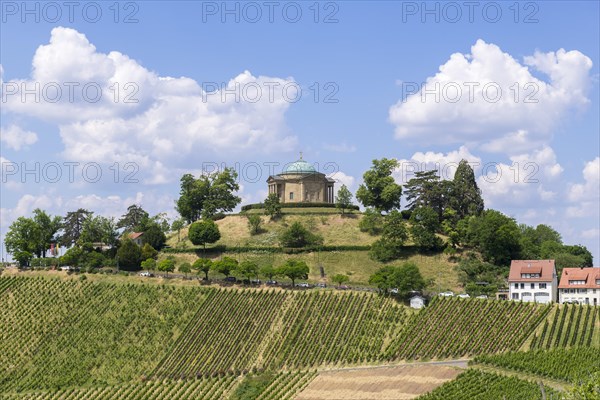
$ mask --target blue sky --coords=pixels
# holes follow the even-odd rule
[[[153,213],[166,211],[173,217],[179,177],[186,172],[198,173],[211,163],[242,166],[241,193],[244,203],[264,199],[269,165],[294,161],[301,150],[305,158],[355,191],[373,158],[394,157],[403,163],[396,176],[400,182],[408,168],[442,166],[450,179],[455,165],[463,157],[473,163],[487,205],[529,224],[548,223],[560,231],[566,243],[583,243],[591,249],[597,262],[600,255],[599,122],[599,2],[255,2],[77,2],[71,11],[63,2],[45,3],[2,1],[0,62],[2,69],[1,153],[2,175],[0,239],[14,219],[39,207],[61,215],[80,206],[107,215],[119,216],[134,201]],[[229,86],[229,95],[206,92]],[[103,97],[94,103],[94,91],[98,89]],[[75,170],[72,182],[68,175],[71,164]],[[93,183],[96,172],[102,171],[102,178]],[[73,87],[73,99],[69,99],[68,88]],[[24,168],[35,171],[22,176]]]

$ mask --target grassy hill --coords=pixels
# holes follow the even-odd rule
[[[313,377],[299,372],[434,358],[461,357],[516,350],[523,346],[527,337],[549,318],[553,321],[557,306],[471,299],[437,299],[426,310],[414,311],[390,299],[366,292],[342,292],[331,290],[294,291],[275,289],[252,289],[203,287],[194,281],[150,279],[147,284],[128,277],[95,275],[69,276],[58,273],[52,279],[44,272],[0,276],[0,398],[62,399],[89,398],[108,399],[125,398],[138,399],[195,398],[230,398],[250,376],[272,376],[263,381],[260,398],[290,398]],[[597,308],[581,306],[582,318],[570,317],[569,335],[592,337],[588,347],[600,348]],[[564,348],[570,340],[555,342],[556,348]],[[284,370],[299,374],[274,376]],[[559,318],[556,330],[566,332]],[[587,317],[595,314],[594,324]]]
[[[372,260],[366,251],[353,250],[310,252],[292,255],[279,253],[274,254],[258,251],[235,252],[235,246],[279,246],[278,239],[280,233],[293,223],[297,221],[324,238],[324,244],[330,246],[348,245],[368,246],[379,238],[360,231],[358,224],[363,215],[357,212],[343,217],[329,209],[314,210],[310,209],[286,209],[286,213],[281,219],[274,220],[261,215],[263,230],[259,235],[250,235],[246,215],[229,215],[217,221],[222,237],[215,245],[226,245],[229,250],[221,254],[207,253],[207,257],[215,259],[223,255],[233,257],[240,261],[251,260],[261,265],[267,264],[280,265],[290,258],[298,258],[306,261],[310,268],[309,280],[313,282],[328,282],[328,278],[322,279],[319,266],[323,266],[325,273],[329,277],[339,273],[349,275],[351,285],[368,286],[368,280],[371,275],[385,264]],[[398,260],[390,263],[395,264],[408,261],[417,263],[424,278],[433,282],[432,290],[452,290],[458,292],[462,291],[454,268],[455,264],[449,261],[445,254],[420,254],[411,249],[407,249],[406,254]],[[167,243],[170,247],[189,249],[194,247],[187,237],[187,227],[179,232],[169,236]],[[202,250],[195,253],[168,254],[174,256],[177,262],[192,262],[203,255]],[[161,253],[161,258],[167,256]]]

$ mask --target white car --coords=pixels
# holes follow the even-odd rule
[[[154,275],[148,271],[144,271],[140,273],[139,276],[144,277],[151,277]]]
[[[488,296],[486,295],[479,295],[475,297],[478,299],[488,299]]]
[[[470,295],[466,293],[462,293],[464,294],[460,294],[456,297],[465,298],[470,298]]]
[[[440,296],[447,297],[453,297],[454,295],[455,294],[451,291],[447,291],[445,292],[439,293]]]

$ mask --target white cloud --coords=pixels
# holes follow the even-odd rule
[[[546,146],[540,149],[510,157],[511,164],[500,162],[485,162],[481,175],[478,180],[487,207],[501,208],[508,206],[524,207],[531,202],[535,201],[552,202],[557,198],[558,179],[564,170],[557,161],[556,154],[552,148]]]
[[[417,152],[409,159],[402,159],[398,160],[399,166],[392,174],[399,183],[404,184],[413,177],[415,172],[435,169],[438,170],[441,179],[449,180],[453,179],[456,170],[461,160],[466,160],[476,172],[481,169],[482,159],[472,154],[466,146],[462,146],[457,150],[451,151],[445,154],[440,152]]]
[[[587,239],[592,239],[599,238],[600,236],[600,229],[594,228],[593,229],[589,229],[582,231],[581,236],[582,238]]]
[[[571,217],[587,217],[600,215],[600,157],[596,157],[594,160],[587,162],[582,172],[584,183],[571,184],[568,194],[568,200],[572,203],[576,203],[567,208],[567,215]]]
[[[7,147],[12,149],[18,151],[22,148],[33,144],[37,142],[38,138],[37,134],[34,132],[24,130],[14,124],[4,128],[0,127],[0,141],[4,143]]]
[[[346,186],[354,196],[356,188],[356,178],[341,171],[338,171],[328,175],[326,175],[330,178],[335,180],[334,189],[334,196],[337,196],[338,192],[342,185]]]
[[[84,35],[70,28],[57,27],[52,30],[49,43],[38,48],[34,56],[31,79],[12,80],[4,86],[16,87],[17,93],[9,95],[5,107],[7,111],[42,118],[59,124],[60,134],[65,147],[63,155],[67,160],[83,162],[90,161],[102,163],[132,162],[137,164],[144,183],[159,184],[178,179],[172,171],[198,164],[203,159],[220,157],[225,158],[290,151],[297,144],[297,138],[289,134],[285,122],[284,114],[289,107],[292,90],[284,91],[282,87],[296,84],[293,79],[253,75],[248,71],[244,71],[223,84],[214,92],[207,93],[195,80],[184,77],[177,78],[161,76],[145,68],[136,61],[119,52],[100,53]],[[22,84],[31,89],[37,82],[43,88],[61,87],[63,96],[54,103],[48,100],[54,93],[43,95],[41,102],[34,102],[33,97],[21,99]],[[103,97],[97,102],[88,101],[94,94],[90,88],[87,101],[83,98],[82,88],[87,84],[98,85]],[[68,82],[77,82],[74,99],[69,99]],[[127,103],[127,95],[137,102]]]
[[[570,108],[579,108],[589,103],[587,93],[591,85],[589,72],[593,62],[581,52],[560,50],[543,54],[538,52],[528,57],[521,63],[495,45],[479,40],[471,47],[471,54],[454,53],[435,75],[428,78],[421,90],[392,106],[389,111],[389,119],[395,127],[396,138],[401,139],[409,138],[430,143],[465,143],[472,147],[478,146],[487,151],[511,154],[532,150],[548,143],[554,129]],[[545,74],[549,78],[548,82],[535,77],[529,69]],[[496,88],[500,88],[501,95],[495,102]]]
[[[323,145],[324,149],[335,152],[346,153],[352,153],[356,151],[356,146],[354,145],[349,144],[344,141],[344,142],[333,144],[328,144],[326,143]]]

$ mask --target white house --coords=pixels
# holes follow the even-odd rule
[[[557,301],[557,277],[554,260],[512,260],[508,280],[509,284],[509,298],[513,300],[519,300],[529,302],[548,303]]]
[[[425,298],[419,295],[417,295],[410,298],[410,307],[417,309],[423,308],[425,305]]]
[[[600,268],[564,268],[562,272],[561,279],[558,287],[559,291],[559,300],[561,304],[565,302],[583,304],[600,305]]]

